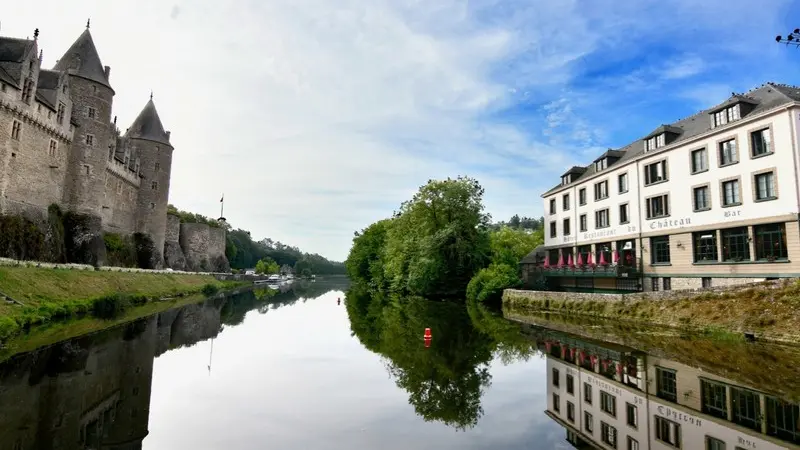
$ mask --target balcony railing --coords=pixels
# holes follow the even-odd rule
[[[538,263],[534,265],[533,270],[546,276],[559,277],[571,277],[575,276],[579,277],[583,276],[590,277],[633,277],[638,275],[638,260],[634,258],[623,263],[614,263],[601,265],[597,264],[584,264],[580,266],[575,265],[571,266],[565,265],[560,266],[556,265],[552,265],[545,267],[543,263]]]

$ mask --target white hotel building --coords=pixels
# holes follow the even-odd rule
[[[547,415],[566,429],[566,440],[578,449],[627,450],[800,450],[800,406],[699,368],[612,344],[587,341],[567,335],[547,344]]]
[[[522,260],[527,276],[532,273],[543,274],[551,288],[569,290],[615,291],[696,288],[800,276],[800,189],[798,136],[800,125],[800,88],[769,83],[744,94],[734,95],[721,104],[669,125],[661,125],[645,137],[617,150],[609,150],[586,167],[573,167],[563,174],[560,184],[544,193],[545,246]]]

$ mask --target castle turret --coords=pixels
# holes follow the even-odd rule
[[[151,96],[149,101],[125,134],[139,160],[139,171],[142,181],[138,196],[137,215],[137,231],[150,235],[154,243],[157,254],[156,267],[163,267],[163,256],[167,217],[167,211],[173,148],[169,141],[170,136],[169,132],[165,131]]]
[[[78,212],[99,216],[104,188],[109,147],[114,145],[115,139],[111,122],[111,116],[114,91],[109,82],[108,75],[109,71],[102,64],[88,27],[84,31],[56,64],[54,70],[63,71],[69,75],[70,95],[72,102],[72,120],[77,125],[70,151],[64,201],[69,208]]]

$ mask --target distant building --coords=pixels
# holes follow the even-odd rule
[[[545,214],[545,245],[522,261],[526,278],[542,277],[551,289],[586,291],[646,291],[731,285],[774,278],[800,276],[800,194],[798,128],[800,121],[800,87],[769,83],[744,94],[736,94],[714,107],[668,125],[662,125],[635,142],[616,150],[610,149],[588,165],[572,167],[563,174],[559,184],[543,194]]]
[[[138,232],[147,234],[154,240],[159,265],[163,265],[163,256],[173,149],[169,131],[165,131],[151,96],[138,116],[123,135],[112,117],[113,99],[116,93],[110,82],[110,67],[102,65],[87,24],[83,32],[51,69],[42,68],[42,54],[38,47],[38,29],[32,40],[0,36],[0,213],[23,215],[35,221],[42,221],[50,204],[58,204],[66,209],[100,218],[102,230],[127,234]]]

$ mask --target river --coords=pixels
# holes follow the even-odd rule
[[[800,449],[800,374],[798,349],[635,328],[506,312],[506,319],[481,308],[415,299],[378,298],[348,287],[347,282],[322,280],[271,296],[249,292],[225,298],[217,297],[101,331],[50,344],[0,362],[0,450],[57,449],[384,449],[558,449],[581,448],[653,449]],[[424,328],[432,329],[429,343],[423,339]]]

